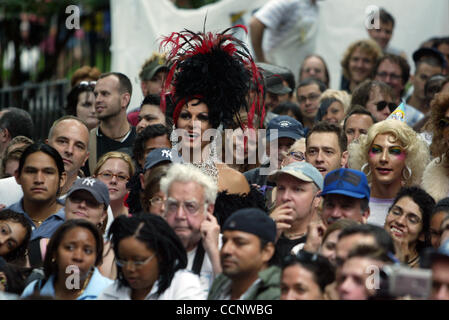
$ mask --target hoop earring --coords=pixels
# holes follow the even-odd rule
[[[410,168],[406,165],[405,167],[402,171],[402,177],[404,181],[405,179],[405,181],[411,178],[412,174],[412,172]],[[407,178],[406,175],[404,173],[404,169],[408,169],[407,170],[408,174]]]
[[[361,170],[364,174],[365,173],[365,175],[368,176],[371,174],[371,169],[369,167],[368,163],[364,163],[366,164],[362,165]],[[369,169],[368,174],[367,172],[366,174],[364,170],[367,166]]]

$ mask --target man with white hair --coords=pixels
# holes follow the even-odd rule
[[[200,276],[202,286],[207,294],[214,279],[221,271],[219,252],[220,243],[219,242],[220,228],[215,217],[213,216],[215,199],[217,195],[217,185],[211,178],[203,173],[197,168],[190,164],[182,164],[176,163],[171,166],[166,175],[160,182],[161,190],[165,193],[167,197],[165,209],[165,219],[181,240],[187,252],[188,260],[187,268]]]

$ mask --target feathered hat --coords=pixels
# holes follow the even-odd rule
[[[180,32],[175,32],[162,40],[161,47],[169,50],[167,60],[169,71],[161,92],[161,107],[165,111],[167,95],[172,98],[175,106],[173,114],[174,123],[176,123],[182,108],[187,102],[195,98],[207,104],[209,111],[209,116],[212,127],[216,128],[222,123],[225,128],[233,127],[237,123],[242,127],[252,128],[255,113],[263,124],[264,110],[264,93],[263,80],[254,61],[245,44],[231,33],[236,28],[242,28],[247,32],[246,26],[238,25],[216,34],[203,32],[196,33],[186,29]],[[239,113],[242,109],[248,111],[248,124],[241,123]],[[255,93],[250,99],[249,94],[250,87]]]

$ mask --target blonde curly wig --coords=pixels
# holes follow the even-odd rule
[[[352,143],[348,146],[349,152],[349,168],[355,169],[361,171],[363,165],[368,163],[368,155],[371,145],[378,134],[390,134],[394,137],[394,141],[399,143],[404,149],[406,153],[406,158],[405,163],[407,167],[411,169],[411,177],[404,181],[405,186],[419,185],[425,168],[430,160],[429,148],[423,139],[410,127],[404,122],[390,119],[379,122],[369,128],[367,135],[361,135],[359,139],[359,143]],[[370,167],[367,177],[370,184],[372,181],[372,169]]]

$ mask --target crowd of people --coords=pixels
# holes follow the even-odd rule
[[[412,76],[405,52],[389,45],[395,22],[391,14],[381,8],[379,29],[367,31],[367,38],[353,42],[341,58],[342,76],[340,90],[329,88],[329,72],[323,58],[304,49],[296,59],[301,63],[299,70],[291,70],[288,63],[272,60],[261,45],[265,28],[270,41],[290,32],[272,21],[281,19],[270,14],[291,14],[290,28],[301,27],[316,16],[315,1],[298,0],[296,10],[275,7],[286,1],[272,1],[255,14],[250,26],[256,51],[254,58],[245,44],[232,35],[239,25],[219,33],[180,31],[166,36],[161,43],[161,52],[151,54],[139,74],[144,101],[136,111],[128,112],[133,89],[129,76],[119,72],[101,73],[96,67],[82,67],[73,74],[64,116],[54,122],[45,141],[34,141],[32,119],[26,111],[11,107],[0,111],[0,299],[125,300],[342,300],[449,299],[449,37],[426,39],[413,55],[416,70]],[[279,41],[270,48],[281,50]]]

